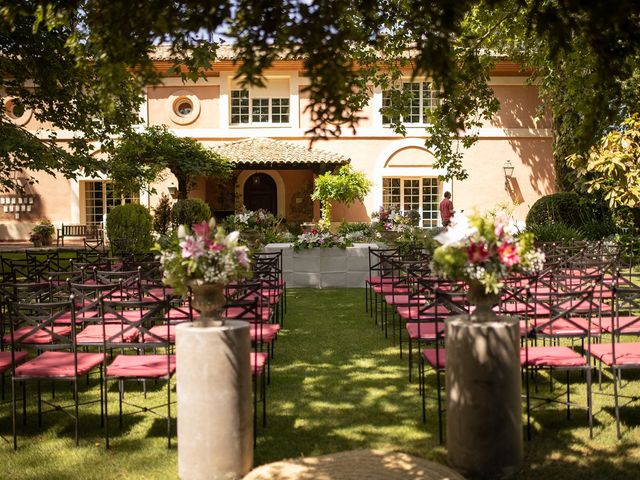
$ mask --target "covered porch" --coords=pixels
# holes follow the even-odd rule
[[[346,164],[350,163],[350,159],[339,154],[318,149],[310,149],[290,142],[265,138],[252,138],[231,142],[212,147],[212,149],[229,160],[235,166],[231,180],[222,181],[208,177],[201,177],[191,194],[206,201],[217,218],[222,218],[244,208],[251,210],[264,209],[284,217],[288,223],[300,223],[313,221],[319,219],[319,205],[310,199],[316,176]],[[366,213],[362,207],[359,213],[356,208],[354,220]],[[338,210],[338,214],[344,216],[345,212]]]

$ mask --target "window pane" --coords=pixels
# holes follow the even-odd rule
[[[423,227],[428,228],[437,227],[438,223],[439,189],[439,182],[437,177],[432,178],[422,178],[422,215]]]
[[[272,123],[289,123],[289,98],[272,98]]]
[[[403,179],[403,190],[404,198],[403,209],[405,213],[412,210],[419,211],[420,209],[420,179]]]
[[[231,90],[231,124],[249,124],[249,92],[246,90]]]
[[[424,123],[427,123],[428,119],[427,111],[430,111],[436,108],[440,105],[440,101],[439,92],[431,89],[431,82],[423,82],[422,85],[423,110],[424,116]]]
[[[420,88],[420,83],[416,82],[412,82],[410,83],[403,83],[403,90],[410,93],[412,96],[410,103],[409,113],[404,119],[405,123],[422,123],[421,107]]]
[[[394,91],[388,90],[383,92],[382,103],[383,108],[386,107],[391,107],[393,103],[392,98]],[[383,124],[387,125],[398,121],[400,119],[397,117],[393,117],[388,115],[382,114],[382,120]]]
[[[251,100],[252,110],[252,123],[269,123],[269,98],[255,98]]]
[[[401,200],[400,193],[400,178],[383,178],[383,193],[382,206],[386,209],[392,208],[399,209]]]

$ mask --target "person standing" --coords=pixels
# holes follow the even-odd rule
[[[455,212],[454,211],[453,203],[451,199],[451,193],[447,191],[444,194],[444,199],[440,202],[439,207],[443,227],[448,227]]]

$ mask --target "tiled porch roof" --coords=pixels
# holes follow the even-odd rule
[[[309,150],[303,146],[284,141],[267,138],[251,138],[244,140],[232,142],[212,147],[212,150],[224,157],[237,166],[259,165],[266,166],[334,165],[342,165],[350,163],[350,159],[339,154],[316,149]]]

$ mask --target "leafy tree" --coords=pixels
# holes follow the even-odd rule
[[[611,131],[602,138],[597,146],[592,148],[587,154],[575,154],[568,157],[568,163],[575,171],[576,178],[579,188],[588,193],[603,197],[612,208],[625,207],[640,207],[640,117],[637,113],[623,121],[619,129]]]
[[[331,224],[331,209],[333,201],[342,202],[348,205],[355,201],[364,199],[371,187],[371,183],[362,172],[354,171],[348,164],[339,168],[335,173],[329,172],[317,177],[315,181],[315,187],[311,197],[312,200],[319,200],[321,203],[321,219],[319,223],[320,230],[328,230]]]
[[[54,128],[79,132],[68,152],[60,149],[51,141],[37,148],[35,137],[3,118],[0,151],[4,163],[0,175],[7,186],[7,172],[14,168],[58,169],[72,177],[80,164],[88,171],[99,168],[88,155],[92,141],[106,143],[135,123],[143,86],[157,83],[163,73],[154,69],[151,52],[161,41],[172,44],[167,55],[173,70],[188,78],[203,76],[216,57],[215,35],[233,42],[240,59],[238,77],[244,84],[263,85],[265,71],[281,56],[301,59],[308,78],[309,110],[314,124],[309,133],[318,138],[341,134],[342,127],[356,129],[359,109],[367,100],[370,84],[394,87],[404,68],[413,76],[428,76],[443,93],[443,105],[433,114],[429,144],[438,148],[438,166],[448,168],[450,177],[465,178],[460,150],[474,142],[473,129],[498,108],[486,81],[496,55],[508,54],[542,78],[542,92],[556,94],[552,110],[562,133],[573,132],[558,141],[564,151],[584,149],[597,137],[606,121],[615,116],[630,79],[634,83],[640,40],[640,4],[634,0],[569,2],[526,0],[449,1],[357,0],[352,2],[279,0],[189,1],[17,0],[0,5],[0,66],[3,72],[0,88],[16,98],[42,121],[51,121]],[[399,92],[395,112],[405,111],[410,94]],[[581,79],[587,91],[579,97]]]
[[[216,153],[205,147],[199,142],[191,138],[176,137],[163,126],[149,128],[143,132],[131,132],[125,135],[112,152],[108,164],[108,171],[114,182],[114,189],[121,191],[138,191],[142,189],[150,190],[152,183],[161,179],[164,171],[168,169],[176,177],[178,184],[178,197],[182,199],[186,198],[196,176],[201,175],[226,178],[231,174],[231,168],[228,162]]]

